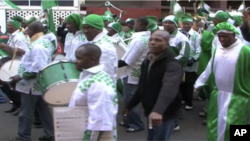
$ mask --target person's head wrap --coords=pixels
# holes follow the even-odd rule
[[[114,23],[110,23],[108,26],[108,27],[114,29],[118,34],[121,30],[121,24],[118,22],[113,22]]]
[[[70,15],[66,18],[66,22],[72,23],[76,23],[76,24],[80,30],[81,28],[82,30],[82,23],[83,19],[81,15],[79,14],[74,13]]]
[[[48,26],[48,20],[46,19],[42,19],[41,22],[42,23],[44,27]]]
[[[93,27],[97,29],[102,31],[104,27],[104,23],[102,17],[98,15],[94,14],[92,14],[88,15],[85,19],[84,17],[83,24],[84,25],[88,25]]]
[[[113,22],[114,18],[113,20],[113,14],[108,10],[107,10],[102,17],[104,22],[105,21]]]
[[[243,21],[241,16],[234,16],[235,22],[235,26],[239,26],[243,25]]]
[[[21,23],[24,19],[20,16],[13,16],[11,19],[19,21]]]
[[[175,16],[173,15],[168,15],[170,16],[165,17],[162,22],[170,21],[174,23],[176,26],[177,28],[178,26],[179,19]]]
[[[158,20],[157,17],[153,16],[147,16],[148,21],[147,30],[153,32],[157,30],[158,28],[157,24]]]
[[[126,19],[125,23],[134,22],[134,19],[133,18],[130,18]]]
[[[229,14],[227,12],[219,11],[220,12],[216,13],[215,17],[213,18],[215,18],[222,22],[227,22],[227,21],[229,18]]]
[[[180,19],[182,23],[185,22],[193,22],[193,17],[190,13],[186,13],[182,15],[181,19]]]
[[[12,24],[15,28],[21,28],[21,23],[23,20],[23,18],[19,16],[15,16],[9,19],[11,20],[7,21]]]
[[[227,33],[231,34],[236,33],[234,34],[239,34],[239,33],[232,24],[225,22],[223,22],[218,24],[213,28],[213,32],[214,34],[223,33]]]
[[[113,17],[112,17],[109,15],[103,15],[102,17],[103,21],[113,22]]]
[[[30,25],[28,24],[30,24],[35,21],[36,21],[38,20],[34,17],[30,17],[25,20],[25,25],[28,26]]]

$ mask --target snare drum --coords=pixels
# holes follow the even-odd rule
[[[63,62],[62,60],[60,61],[53,62],[40,71],[38,79],[39,84],[41,89],[44,93],[43,98],[48,104],[55,105],[64,105],[69,104],[71,97],[71,96],[77,85],[80,74],[80,73],[75,67],[74,63],[70,62],[64,60]]]
[[[127,50],[127,46],[124,42],[120,42],[116,43],[114,42],[113,44],[116,48],[117,53],[119,61],[121,59],[126,52]],[[124,73],[125,69],[125,67],[120,68],[118,70],[117,78],[118,80],[123,73]]]

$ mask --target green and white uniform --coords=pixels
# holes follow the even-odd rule
[[[75,35],[72,33],[67,33],[65,40],[64,49],[64,51],[66,55],[66,59],[69,60],[73,60],[74,62],[75,58],[75,52],[77,48],[85,43],[86,43],[87,40],[85,36],[82,31],[83,30],[80,30],[76,32]]]
[[[115,86],[112,80],[107,73],[103,72],[103,65],[98,65],[82,71],[79,80],[78,84],[70,100],[69,107],[87,106],[89,111],[88,123],[87,124],[87,129],[84,134],[83,141],[98,141],[101,136],[104,132],[113,132],[113,141],[116,141],[117,137],[116,124],[116,116],[118,112],[118,100]]]
[[[18,73],[23,79],[16,84],[16,90],[23,93],[28,94],[29,94],[31,90],[31,94],[36,95],[42,95],[42,93],[40,90],[37,80],[37,76],[36,74],[43,68],[51,62],[53,53],[55,52],[54,48],[52,44],[49,40],[45,39],[43,35],[36,40],[30,44],[23,57],[21,61],[21,63],[19,67]]]
[[[230,125],[243,125],[247,124],[247,119],[249,111],[250,97],[250,80],[245,77],[250,75],[250,63],[249,65],[250,57],[250,48],[247,46],[245,46],[238,40],[228,48],[224,48],[219,46],[216,50],[206,69],[196,81],[195,88],[197,88],[204,85],[210,76],[212,85],[213,91],[211,95],[210,100],[208,112],[207,130],[208,134],[208,141],[228,141],[230,136]]]

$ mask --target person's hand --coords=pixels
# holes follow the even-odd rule
[[[242,19],[244,24],[245,22],[247,24],[250,19],[250,15],[249,15],[248,11],[244,11]]]
[[[4,48],[5,44],[4,43],[0,43],[0,48]]]
[[[130,28],[126,26],[124,27],[123,28],[122,30],[126,33],[129,32]]]
[[[130,110],[125,108],[123,111],[123,116],[125,117],[129,116],[127,115],[130,114]]]
[[[15,84],[21,80],[22,78],[21,79],[20,75],[16,75],[10,78],[11,80],[10,84]]]
[[[199,93],[199,91],[200,91],[202,87],[197,87],[199,88],[194,88],[194,93]]]
[[[151,112],[151,114],[149,116],[149,129],[152,129],[154,125],[155,126],[160,126],[162,122],[162,115],[156,112]]]

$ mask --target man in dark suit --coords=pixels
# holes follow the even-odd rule
[[[124,111],[124,116],[128,115],[130,110],[141,102],[144,109],[144,114],[147,118],[148,124],[148,130],[147,141],[153,141],[162,140],[166,141],[170,139],[172,132],[174,128],[177,123],[180,111],[181,105],[181,96],[179,90],[180,85],[182,80],[183,72],[181,64],[177,61],[168,48],[170,35],[167,31],[158,30],[153,33],[152,34],[149,40],[149,54],[143,62],[141,66],[141,73],[137,89],[129,103],[126,105],[126,109]]]

